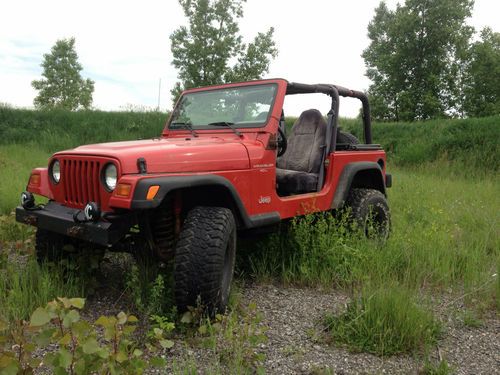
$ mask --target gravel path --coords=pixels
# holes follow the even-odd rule
[[[402,355],[383,358],[364,353],[354,353],[325,343],[321,321],[326,313],[338,313],[344,310],[349,299],[346,294],[338,291],[277,286],[268,284],[247,284],[241,288],[242,300],[244,304],[255,302],[264,317],[262,324],[267,327],[268,342],[259,348],[267,355],[264,364],[267,373],[273,374],[422,374],[423,359],[416,356]],[[435,298],[436,315],[444,323],[445,329],[443,338],[431,354],[431,358],[436,364],[441,359],[445,359],[457,374],[500,374],[500,320],[493,312],[489,318],[484,319],[481,328],[466,328],[459,316],[466,309],[460,303],[449,306],[445,298]],[[90,298],[84,315],[92,321],[102,314],[115,314],[122,310],[129,311],[133,308],[123,295],[123,288],[120,284],[129,262],[113,260],[105,269],[104,287],[98,290],[96,295]],[[181,363],[188,358],[202,367],[209,365],[211,354],[209,350],[187,344],[182,336],[179,336],[173,349],[165,357]]]
[[[269,327],[268,335],[266,369],[270,374],[297,374],[320,373],[351,374],[417,374],[422,371],[423,361],[411,356],[395,356],[383,359],[373,355],[362,353],[351,353],[346,350],[325,344],[321,339],[322,329],[320,321],[326,312],[342,312],[348,300],[347,296],[339,292],[277,287],[270,285],[254,285],[246,288],[243,293],[247,299],[255,301],[265,317],[264,323]],[[495,315],[483,321],[483,327],[473,329],[464,327],[460,320],[454,317],[447,318],[445,312],[436,312],[445,323],[445,336],[439,343],[439,348],[430,356],[437,362],[441,358],[446,359],[457,374],[500,374],[500,322]]]
[[[277,286],[270,284],[247,284],[241,288],[241,300],[244,305],[254,301],[264,318],[261,324],[267,327],[268,342],[258,348],[267,355],[264,364],[266,373],[273,374],[422,374],[423,359],[416,356],[403,355],[383,358],[363,353],[354,353],[325,343],[321,319],[328,313],[338,313],[344,310],[349,299],[345,293],[338,291]],[[461,301],[454,303],[448,303],[452,299],[445,296],[434,297],[435,314],[443,323],[445,328],[443,337],[430,354],[432,361],[436,363],[445,358],[456,374],[500,374],[500,321],[494,312],[482,320],[481,326],[477,328],[465,327],[461,317],[466,310]],[[101,315],[112,315],[122,311],[136,313],[124,293],[123,278],[130,265],[131,259],[126,257],[112,257],[102,268],[103,276],[96,294],[88,298],[83,316],[90,321],[94,321]],[[213,354],[207,349],[191,345],[180,334],[175,340],[175,347],[165,355],[169,362],[183,363],[187,359],[202,369],[213,364]],[[201,374],[209,372],[201,370]]]

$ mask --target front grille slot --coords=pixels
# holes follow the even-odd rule
[[[65,203],[77,206],[82,206],[91,201],[100,204],[99,185],[99,178],[100,162],[74,159],[63,159],[62,162],[61,180],[64,184],[64,191]]]

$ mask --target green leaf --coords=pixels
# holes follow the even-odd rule
[[[86,363],[84,359],[85,358],[81,358],[77,360],[74,367],[74,370],[77,375],[86,375],[90,373],[90,371],[87,371]]]
[[[59,344],[65,346],[67,346],[71,341],[71,337],[70,333],[66,333],[59,341]]]
[[[65,368],[61,367],[56,367],[54,370],[54,374],[57,375],[67,375],[69,374],[67,370]]]
[[[76,308],[81,309],[84,307],[85,303],[85,299],[81,298],[71,298],[70,301],[71,305]]]
[[[87,354],[93,354],[97,352],[100,348],[99,344],[95,338],[90,338],[83,344],[82,348],[84,353]]]
[[[33,313],[30,320],[30,325],[34,327],[42,326],[46,324],[50,321],[50,317],[46,310],[44,308],[38,307]]]
[[[164,339],[159,341],[160,345],[165,349],[169,349],[173,347],[174,346],[174,342],[171,340]]]
[[[166,365],[166,360],[160,357],[153,357],[151,358],[150,358],[149,362],[151,366],[159,368],[164,368]]]
[[[192,313],[189,311],[188,311],[184,313],[181,319],[181,323],[188,324],[192,323],[193,319]]]
[[[127,319],[129,323],[137,323],[138,321],[137,317],[133,316],[135,315],[130,315]]]
[[[58,351],[60,352],[56,355],[58,359],[59,365],[64,368],[68,368],[71,364],[72,360],[72,356],[70,352],[67,350],[63,348],[62,348]]]
[[[124,312],[120,312],[117,316],[118,320],[118,324],[122,325],[126,323],[127,321],[127,316]]]
[[[64,317],[63,322],[63,326],[67,328],[71,326],[74,323],[78,322],[80,319],[80,315],[78,311],[76,310],[70,310],[68,314]]]
[[[126,361],[128,358],[127,354],[123,351],[119,351],[116,355],[116,360],[118,363],[122,363]]]
[[[18,371],[20,370],[18,363],[17,365],[17,362],[10,362],[6,367],[2,368],[1,369],[1,374],[4,375],[16,375],[20,373],[22,374],[23,373]]]
[[[138,349],[134,349],[133,354],[134,357],[140,357],[144,354],[143,353],[142,351]]]
[[[71,303],[69,299],[64,297],[58,297],[57,299],[62,303],[65,309],[69,309],[71,307]]]
[[[110,351],[105,348],[101,348],[96,352],[99,357],[103,359],[107,359],[108,358],[110,353],[108,352]]]
[[[162,338],[163,336],[163,330],[159,328],[155,327],[154,329],[153,327],[154,336],[157,338]]]
[[[34,342],[40,347],[44,347],[48,345],[55,331],[55,328],[51,328],[49,329],[44,330],[34,337]]]

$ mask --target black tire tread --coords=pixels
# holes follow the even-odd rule
[[[360,144],[360,141],[353,134],[342,131],[337,132],[337,141],[336,139],[337,144],[348,144],[355,145]]]
[[[390,213],[386,198],[384,194],[378,190],[367,188],[352,188],[345,204],[351,209],[351,218],[363,229],[365,225],[368,212],[371,205],[380,207],[383,211],[388,221],[388,230],[390,227]],[[388,231],[386,232],[385,237],[388,235]]]
[[[220,310],[225,308],[225,300],[221,293],[221,281],[224,264],[225,253],[228,242],[234,240],[236,226],[231,210],[221,207],[200,207],[194,208],[188,213],[177,242],[174,263],[175,297],[177,306],[180,311],[185,311],[188,306],[196,306],[198,296],[202,297],[200,302],[211,310]],[[232,267],[234,268],[234,261]]]

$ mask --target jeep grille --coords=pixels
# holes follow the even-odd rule
[[[100,196],[99,192],[100,188],[99,176],[101,163],[96,161],[92,161],[64,158],[62,161],[62,168],[61,173],[63,177],[61,180],[64,184],[64,197],[65,203],[78,206],[82,206],[91,201],[100,204]]]

